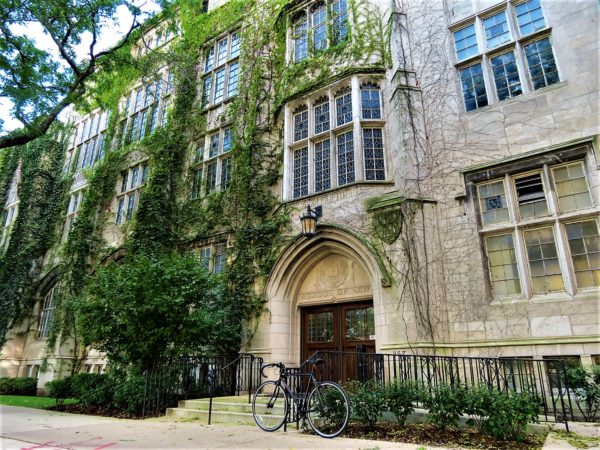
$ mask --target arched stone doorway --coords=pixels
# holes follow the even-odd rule
[[[339,351],[376,351],[380,341],[386,340],[382,333],[386,330],[382,300],[382,272],[377,259],[367,243],[354,233],[336,227],[320,225],[318,233],[312,239],[300,238],[288,247],[276,263],[266,288],[267,309],[261,318],[250,347],[251,352],[262,356],[268,361],[282,361],[288,364],[296,365],[316,350]]]

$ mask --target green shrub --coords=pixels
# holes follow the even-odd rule
[[[574,402],[577,408],[586,422],[595,422],[600,406],[600,366],[596,365],[591,371],[589,371],[581,367],[567,369],[566,380],[568,387],[572,390],[575,395]]]
[[[79,400],[82,405],[91,406],[100,406],[104,407],[108,406],[112,403],[114,387],[105,374],[85,373],[82,373],[72,376],[73,394]]]
[[[12,378],[4,377],[0,379],[0,395],[36,395],[37,389],[37,379],[28,377]]]
[[[372,381],[364,383],[356,383],[349,387],[352,411],[357,419],[368,427],[373,427],[378,420],[380,416],[387,408],[385,390],[381,385]]]
[[[494,389],[490,389],[486,386],[471,389],[465,393],[465,405],[464,412],[470,416],[469,422],[476,425],[482,432],[499,439],[521,440],[525,437],[527,424],[531,422],[538,422],[539,407],[537,398],[527,393],[511,392],[513,391],[501,392]]]
[[[456,426],[465,408],[465,391],[463,387],[459,386],[454,386],[440,385],[426,394],[424,400],[425,407],[429,409],[429,421],[440,428],[444,429],[450,426]]]
[[[144,398],[145,380],[143,375],[135,374],[129,374],[114,372],[110,373],[111,382],[114,386],[113,406],[118,409],[133,414],[141,414],[143,408]]]
[[[396,418],[400,425],[404,425],[408,416],[414,411],[414,403],[418,400],[419,394],[418,386],[412,382],[402,382],[396,381],[387,387],[385,391],[386,404],[388,409]]]
[[[72,377],[68,377],[59,379],[48,382],[45,386],[48,392],[48,395],[56,400],[56,403],[59,405],[63,403],[65,399],[70,398],[77,398],[74,394],[72,382]]]

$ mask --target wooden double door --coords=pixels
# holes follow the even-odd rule
[[[375,353],[375,334],[373,301],[361,302],[346,303],[302,308],[302,353],[304,361],[318,351],[323,352],[325,363],[324,369],[328,372],[325,377],[337,381],[344,381],[369,377],[370,363],[368,355],[362,355]]]

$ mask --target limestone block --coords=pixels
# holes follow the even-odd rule
[[[531,332],[534,337],[570,336],[572,333],[571,324],[568,316],[561,316],[534,317],[530,319]]]

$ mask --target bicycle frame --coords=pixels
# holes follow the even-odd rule
[[[299,429],[301,419],[306,421],[306,416],[308,409],[307,403],[309,394],[313,388],[317,387],[317,381],[313,372],[305,372],[289,373],[287,368],[285,373],[281,373],[277,383],[284,391],[289,403],[290,407],[288,410],[287,415],[284,421],[284,431],[287,431],[287,424],[292,423],[296,423]],[[308,379],[306,385],[305,389],[301,392],[294,393],[288,382],[289,377],[297,378],[300,381],[303,377]]]

